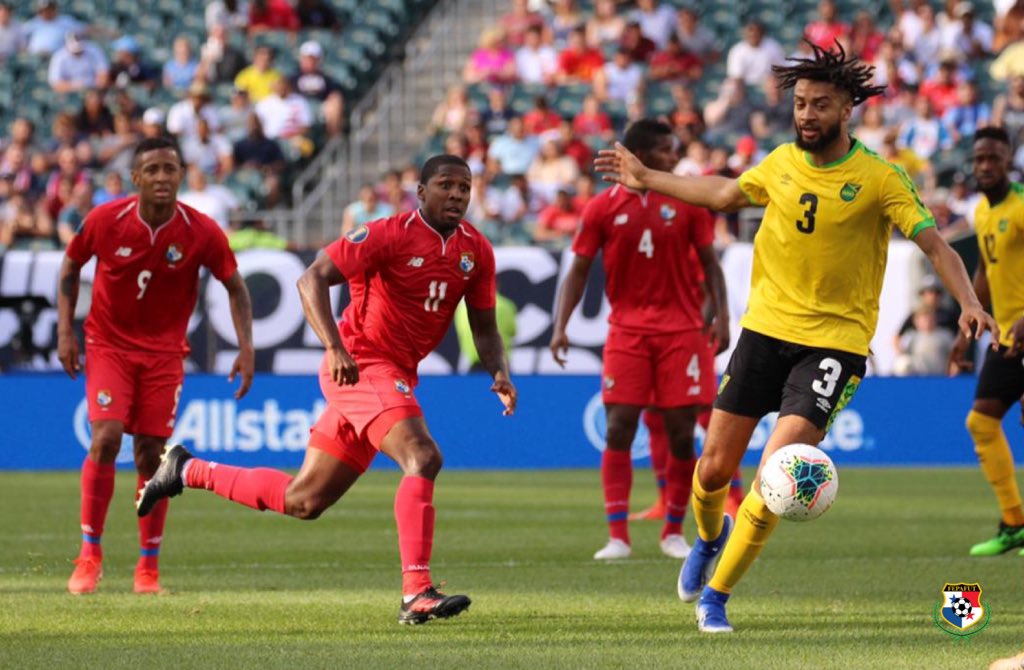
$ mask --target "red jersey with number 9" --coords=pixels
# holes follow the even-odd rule
[[[465,220],[446,239],[426,223],[417,210],[374,221],[353,230],[327,247],[325,251],[349,283],[352,299],[339,322],[339,331],[345,348],[361,364],[373,361],[390,362],[415,377],[418,363],[440,343],[451,324],[456,307],[464,295],[469,306],[479,309],[494,309],[496,287],[494,254],[490,242]]]
[[[693,263],[697,261],[696,251],[713,243],[713,220],[710,211],[652,191],[642,193],[617,185],[592,198],[586,207],[572,246],[576,254],[591,258],[602,252],[606,283],[605,290],[611,306],[609,322],[614,326],[644,333],[666,333],[700,329],[703,325],[701,280],[704,273],[695,271]]]
[[[137,197],[132,196],[96,207],[87,216],[66,250],[66,255],[81,266],[96,255],[97,263],[92,292],[92,302],[85,324],[86,344],[147,353],[188,353],[187,326],[197,301],[200,268],[206,266],[222,283],[237,271],[236,259],[223,232],[211,218],[179,202],[170,221],[153,229],[139,217]]]

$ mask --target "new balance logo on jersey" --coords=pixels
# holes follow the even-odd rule
[[[418,268],[422,266],[424,262],[424,258],[420,257],[413,257],[408,261],[407,266],[414,267]]]
[[[613,225],[623,225],[627,223],[629,218],[629,214],[618,214],[613,221]]]
[[[701,390],[701,385],[691,385],[687,391],[687,396],[696,396],[700,394]]]
[[[128,257],[131,255],[132,251],[130,247],[119,247],[115,253],[116,256],[123,257]]]

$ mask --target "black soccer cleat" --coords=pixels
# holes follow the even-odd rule
[[[136,504],[138,517],[146,516],[161,499],[177,496],[181,494],[184,488],[181,475],[185,463],[194,456],[183,446],[181,444],[165,447],[164,452],[161,456],[161,463],[157,470],[140,491]]]
[[[431,586],[409,601],[402,603],[398,618],[399,624],[416,625],[425,623],[436,618],[447,618],[456,616],[469,608],[471,601],[469,597],[464,595],[447,596],[437,591],[435,587]]]

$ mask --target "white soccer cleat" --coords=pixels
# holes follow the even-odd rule
[[[604,547],[595,553],[593,558],[596,560],[612,560],[628,558],[631,554],[631,549],[630,545],[620,539],[612,538],[608,542]]]
[[[685,559],[689,554],[691,549],[684,536],[680,534],[669,534],[660,541],[660,548],[663,554],[669,557],[677,559]]]

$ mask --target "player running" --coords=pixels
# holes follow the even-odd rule
[[[184,487],[210,490],[222,497],[259,510],[267,509],[302,519],[316,519],[356,482],[380,450],[394,460],[404,472],[394,502],[403,578],[403,597],[398,622],[412,625],[459,614],[471,605],[466,595],[445,596],[433,586],[429,568],[434,532],[433,484],[442,466],[441,452],[431,436],[414,393],[419,362],[438,345],[449,328],[457,305],[465,297],[471,326],[482,364],[495,380],[492,386],[510,416],[518,403],[495,318],[495,260],[490,242],[463,218],[470,199],[471,174],[466,162],[456,156],[438,155],[425,162],[417,191],[422,207],[360,226],[328,246],[297,283],[307,319],[326,349],[320,372],[320,387],[329,405],[313,428],[303,464],[296,477],[270,468],[246,469],[195,459],[181,444],[169,448],[157,473],[144,487],[138,503],[139,516],[145,517],[160,499],[180,494]],[[332,316],[329,288],[348,281],[353,299],[336,325]]]
[[[92,440],[81,474],[81,523],[83,542],[67,589],[74,594],[92,593],[103,574],[101,537],[114,486],[116,460],[124,433],[134,434],[134,456],[140,486],[155,473],[167,438],[172,434],[184,375],[183,360],[189,351],[185,332],[197,300],[200,268],[207,267],[227,289],[239,350],[228,379],[242,377],[235,398],[242,398],[248,390],[253,376],[252,312],[249,295],[225,236],[213,219],[177,201],[176,194],[185,171],[178,144],[164,137],[141,141],[134,152],[131,177],[139,195],[117,200],[92,209],[68,247],[60,272],[58,299],[58,356],[67,374],[74,380],[82,368],[73,323],[82,267],[95,255],[97,262],[90,309],[85,324],[85,379]],[[135,593],[160,593],[158,559],[168,506],[164,502],[138,521],[141,547],[133,581]]]
[[[813,57],[773,68],[782,88],[793,88],[796,141],[779,146],[761,164],[734,179],[715,176],[681,177],[650,169],[622,146],[601,152],[595,165],[608,179],[629,187],[653,190],[720,211],[734,211],[747,206],[766,206],[764,218],[755,240],[750,295],[742,331],[719,388],[707,439],[694,477],[692,505],[699,535],[679,577],[678,593],[685,602],[698,599],[698,629],[705,632],[732,632],[725,606],[731,592],[761,550],[779,520],[767,508],[756,484],[741,506],[735,526],[722,510],[732,476],[762,415],[778,410],[781,414],[762,454],[762,463],[780,447],[795,443],[817,444],[822,440],[833,417],[850,401],[865,371],[866,356],[877,321],[879,297],[893,225],[922,249],[962,308],[958,326],[967,338],[999,329],[975,296],[962,261],[936,232],[933,218],[903,170],[880,158],[847,133],[853,107],[884,90],[870,85],[874,68],[846,55],[839,45],[832,53],[813,45]],[[709,582],[708,578],[720,553],[721,558]]]
[[[642,409],[650,404],[660,409],[670,446],[666,469],[666,514],[660,545],[664,554],[683,559],[690,550],[680,530],[689,495],[694,463],[694,428],[700,407],[711,403],[715,386],[704,381],[714,378],[714,352],[706,332],[712,330],[719,350],[729,347],[729,329],[724,278],[713,248],[712,218],[709,211],[661,194],[619,185],[602,192],[588,204],[572,247],[576,255],[561,292],[550,348],[555,361],[563,367],[570,343],[565,330],[570,317],[581,298],[594,257],[602,251],[611,324],[604,349],[602,394],[607,416],[606,447],[602,457],[601,471],[610,539],[593,557],[600,560],[625,558],[632,554],[627,519],[633,468],[630,450]],[[635,121],[626,131],[623,141],[650,169],[671,170],[678,160],[672,128],[656,120]],[[692,284],[696,276],[687,263],[693,248],[702,266],[714,307],[714,319],[706,325],[702,315],[702,301]]]
[[[989,127],[978,130],[974,139],[973,172],[983,195],[976,208],[975,225],[980,250],[979,263],[974,276],[974,288],[983,304],[990,304],[1002,334],[998,349],[988,351],[979,376],[973,406],[967,417],[966,426],[973,440],[981,468],[996,495],[1001,512],[997,536],[970,547],[971,556],[993,556],[1024,546],[1024,511],[1015,475],[1013,455],[1002,427],[1002,419],[1014,404],[1021,401],[1024,394],[1024,185],[1010,182],[1008,175],[1012,154],[1009,137],[1004,129]],[[969,347],[969,340],[960,334],[951,355],[951,372],[971,367],[964,357]]]

